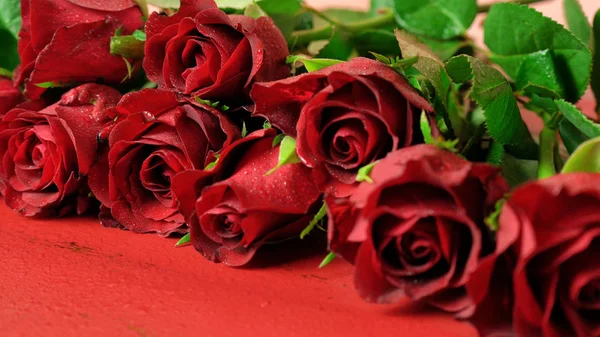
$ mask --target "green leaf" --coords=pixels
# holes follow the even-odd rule
[[[491,52],[490,59],[496,63],[511,77],[517,81],[518,88],[529,83],[536,84],[554,91],[569,101],[576,101],[582,96],[586,89],[590,78],[591,62],[591,53],[587,46],[566,29],[551,19],[529,7],[510,3],[500,3],[492,6],[484,23],[484,39]]]
[[[591,39],[591,28],[587,18],[578,0],[564,0],[563,4],[563,8],[565,13],[566,20],[570,31],[584,43],[589,46]]]
[[[13,76],[13,72],[9,70],[2,68],[0,68],[0,77],[12,78]]]
[[[463,35],[471,25],[477,13],[477,4],[476,0],[425,0],[417,1],[395,0],[395,6],[396,18],[399,25],[411,33],[415,34],[443,40],[449,39]]]
[[[259,5],[255,3],[251,3],[245,8],[244,15],[252,18],[257,19],[261,17],[268,16],[268,15]]]
[[[590,139],[589,137],[584,134],[567,119],[563,118],[559,125],[559,131],[561,139],[569,154],[573,153],[580,144]]]
[[[263,124],[263,129],[268,129],[272,128],[272,127],[271,123],[267,120],[265,120],[265,122]]]
[[[456,39],[452,40],[439,40],[428,38],[421,37],[421,39],[432,51],[436,55],[442,60],[447,60],[456,54],[460,49],[466,45],[466,41]]]
[[[256,1],[259,5],[267,14],[271,16],[276,15],[289,15],[297,13],[301,8],[300,1],[296,0],[263,0],[261,1]]]
[[[563,100],[555,100],[555,103],[559,109],[565,117],[567,119],[585,135],[590,138],[600,137],[600,125],[595,123],[589,119],[580,111],[576,107],[569,103]]]
[[[358,182],[364,182],[373,183],[373,181],[370,175],[371,172],[374,167],[378,162],[379,161],[375,161],[362,167],[358,169],[357,175],[355,179]]]
[[[242,138],[245,138],[247,134],[247,127],[245,122],[244,120],[242,127],[241,134]]]
[[[394,0],[371,0],[370,3],[370,9],[369,13],[372,17],[373,16],[377,15],[379,10],[383,8],[393,8],[394,6]]]
[[[17,40],[8,30],[4,30],[0,29],[0,67],[5,68],[11,70],[15,68],[19,63],[19,56],[17,50]]]
[[[444,67],[444,63],[425,45],[409,34],[403,31],[396,30],[395,34],[402,53],[403,58],[407,58],[418,57],[418,61],[412,66],[415,68],[432,83],[437,95],[441,98],[443,106],[447,107],[448,103],[448,95],[450,91],[450,79]]]
[[[300,235],[300,239],[302,239],[308,235],[314,228],[318,223],[320,221],[327,215],[327,208],[325,202],[323,202],[323,204],[316,214],[310,222],[307,227],[305,227],[302,231]]]
[[[577,149],[570,157],[565,164],[562,170],[562,173],[581,172],[600,173],[600,137],[591,139],[581,144]]]
[[[344,62],[340,60],[330,59],[308,58],[304,56],[300,55],[291,55],[286,58],[286,63],[290,64],[294,64],[298,62],[302,63],[308,72],[312,72],[337,64]]]
[[[320,264],[318,268],[323,268],[331,263],[336,257],[335,253],[333,252],[329,252],[328,254],[323,260]]]
[[[300,160],[296,152],[296,140],[292,137],[288,136],[284,136],[281,142],[280,146],[280,150],[279,154],[278,163],[276,167],[268,171],[265,175],[266,176],[271,174],[284,165],[291,164],[300,163]]]
[[[594,57],[591,82],[591,86],[597,103],[596,107],[596,111],[600,116],[600,10],[598,10],[594,18],[593,24],[594,48]]]
[[[19,0],[0,0],[0,30],[7,30],[12,36],[15,40],[18,38],[18,34],[21,27],[21,9]],[[3,43],[1,48],[7,48]],[[0,41],[4,42],[4,40],[0,40]]]
[[[353,36],[352,41],[355,45],[355,47],[361,55],[366,55],[370,52],[374,52],[386,55],[396,55],[400,54],[400,50],[393,32],[391,31],[380,29],[366,29],[368,30],[363,30]]]
[[[177,9],[180,7],[180,0],[146,0],[147,4],[162,8]],[[232,1],[239,1],[237,0],[229,0]],[[216,2],[219,3],[219,1]]]
[[[175,247],[180,247],[186,245],[190,243],[191,236],[190,233],[188,233],[182,237],[175,245]]]
[[[518,159],[510,154],[506,153],[503,158],[501,166],[503,176],[504,176],[511,187],[515,187],[529,181],[537,179],[538,169],[538,161],[534,160],[526,160]]]
[[[315,58],[322,59],[347,60],[350,56],[353,50],[353,44],[346,38],[341,34],[339,29],[334,29],[334,33],[324,47],[320,50]]]
[[[433,138],[431,132],[431,127],[426,111],[423,110],[420,117],[420,128],[424,138],[425,143],[428,144],[433,144]]]
[[[504,146],[500,143],[496,141],[492,141],[486,157],[486,162],[487,162],[494,165],[500,166],[504,158],[505,152]]]
[[[146,35],[144,31],[140,30],[135,30],[132,35],[138,40],[141,41],[146,41]]]
[[[280,144],[285,136],[287,136],[284,134],[279,134],[275,136],[273,140],[272,147],[274,147]]]
[[[537,158],[537,146],[533,140],[523,120],[516,100],[513,94],[511,86],[502,74],[496,69],[486,65],[477,59],[465,55],[455,57],[449,60],[446,68],[449,74],[456,83],[463,83],[472,78],[473,85],[470,96],[484,111],[488,131],[495,140],[509,147],[521,158]],[[471,74],[467,71],[471,68]]]

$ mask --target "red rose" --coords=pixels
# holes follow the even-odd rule
[[[273,145],[275,134],[273,129],[257,131],[234,143],[224,150],[215,168],[210,171],[190,171],[182,173],[175,178],[173,190],[181,202],[182,209],[191,228],[191,241],[196,249],[211,261],[220,262],[234,266],[245,265],[252,257],[258,248],[266,242],[289,238],[299,234],[307,226],[319,207],[320,194],[310,175],[310,170],[301,164],[287,164],[266,176],[264,175],[278,163],[279,147]],[[217,182],[201,190],[201,188],[210,184],[210,178]]]
[[[381,303],[394,302],[405,296],[415,299],[423,299],[440,308],[466,316],[472,313],[475,304],[467,292],[466,285],[472,273],[476,271],[482,258],[494,250],[484,219],[494,208],[495,203],[508,191],[508,185],[500,175],[498,169],[486,164],[468,162],[456,155],[429,145],[418,145],[390,153],[375,166],[370,175],[374,183],[361,183],[346,206],[360,209],[358,217],[350,216],[351,210],[344,211],[344,202],[332,205],[333,199],[327,199],[331,216],[329,225],[331,248],[355,263],[355,285],[361,297],[368,301]]]
[[[90,174],[89,180],[90,188],[104,206],[110,208],[113,218],[126,228],[136,232],[156,232],[163,235],[178,231],[185,232],[183,216],[178,212],[178,203],[171,191],[171,180],[178,172],[194,169],[202,169],[216,158],[216,153],[239,136],[239,130],[219,112],[213,108],[180,98],[175,93],[168,91],[146,89],[141,91],[128,94],[118,103],[117,112],[128,117],[117,123],[109,134],[108,154],[101,159]]]
[[[418,126],[421,109],[432,111],[431,107],[403,77],[391,68],[379,62],[364,58],[356,58],[351,61],[328,67],[318,71],[270,83],[257,83],[250,94],[256,105],[254,114],[266,117],[272,124],[291,136],[297,136],[297,153],[304,163],[315,170],[317,181],[325,192],[341,197],[350,195],[356,186],[355,179],[358,169],[383,157],[389,152],[418,142],[422,138]]]
[[[19,88],[14,86],[12,80],[6,78],[0,77],[0,117],[14,107],[19,103],[23,101],[23,97]]]
[[[499,241],[514,243],[509,251],[517,255],[517,264],[513,275],[514,299],[513,323],[516,334],[523,337],[588,336],[600,336],[600,174],[578,173],[577,174],[559,175],[525,185],[514,191],[502,210],[499,221],[500,229],[497,235]]]
[[[268,81],[285,77],[290,73],[285,61],[288,51],[286,42],[281,33],[270,18],[262,17],[256,20],[249,17],[238,15],[227,15],[218,9],[213,0],[182,0],[180,10],[173,17],[155,13],[150,16],[146,26],[147,38],[145,53],[144,68],[149,78],[164,88],[173,89],[182,93],[196,95],[206,99],[231,99],[243,102],[239,97],[248,93],[252,84],[256,81]]]
[[[62,215],[75,208],[79,214],[86,210],[90,201],[87,188],[86,177],[97,155],[97,134],[103,126],[101,122],[109,109],[113,108],[121,97],[119,92],[111,88],[95,84],[86,84],[71,90],[62,96],[60,101],[43,109],[37,102],[25,103],[7,113],[0,123],[0,179],[6,204],[26,216],[55,214]]]
[[[37,98],[46,90],[38,85],[48,82],[53,82],[57,85],[67,85],[73,82],[90,82],[101,81],[118,84],[128,75],[126,64],[122,57],[110,55],[110,39],[119,27],[122,27],[122,34],[129,34],[143,26],[142,13],[133,0],[109,0],[103,1],[81,0],[21,0],[22,26],[19,36],[19,53],[22,65],[16,70],[16,79],[19,84],[25,83],[25,95],[32,99]]]

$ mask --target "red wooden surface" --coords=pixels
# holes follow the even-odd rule
[[[92,217],[54,220],[34,220],[21,218],[1,204],[0,214],[0,336],[61,336],[204,336],[297,336],[326,337],[343,336],[469,337],[477,335],[472,327],[424,306],[407,304],[380,306],[365,303],[358,298],[352,286],[351,267],[340,260],[323,269],[316,269],[324,253],[311,256],[299,247],[287,248],[303,258],[285,262],[286,252],[272,251],[283,261],[267,263],[263,261],[250,268],[236,269],[208,262],[190,247],[174,248],[174,240],[101,227]]]

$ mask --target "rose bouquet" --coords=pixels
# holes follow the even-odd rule
[[[529,7],[513,3],[478,6],[475,0],[451,0],[435,3],[409,0],[373,1],[369,13],[340,9],[319,11],[299,0],[216,1],[208,0],[51,0],[5,1],[0,21],[0,161],[0,192],[7,206],[27,217],[50,217],[89,213],[97,215],[101,225],[180,238],[176,246],[190,244],[207,259],[232,266],[246,265],[265,246],[318,235],[327,236],[328,247],[311,247],[324,253],[323,268],[337,256],[353,264],[355,289],[366,302],[393,303],[405,298],[421,301],[473,323],[483,335],[534,336],[600,336],[600,107],[585,114],[575,106],[590,85],[600,103],[600,13],[591,27],[577,0],[564,0],[568,27],[562,26]],[[484,14],[485,49],[464,34],[479,12]]]

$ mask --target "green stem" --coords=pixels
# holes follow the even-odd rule
[[[289,42],[295,44],[304,45],[316,40],[324,40],[328,39],[332,36],[334,29],[332,25],[327,25],[327,26],[315,29],[303,30],[293,32]]]
[[[122,36],[115,36],[111,37],[110,46],[110,53],[113,55],[117,55],[122,56],[128,58],[139,59],[143,58],[144,54],[144,46],[145,42],[140,40],[132,35],[126,35]]]
[[[548,0],[509,0],[511,1],[506,1],[506,2],[518,4],[530,4],[542,2]],[[489,11],[490,9],[494,4],[495,3],[490,3],[492,4],[487,4],[478,6],[478,12],[480,13],[484,13]]]
[[[556,142],[556,130],[553,129],[547,126],[545,126],[540,134],[540,151],[539,158],[538,179],[542,179],[547,178],[556,174],[555,164],[554,159],[554,149]]]
[[[305,6],[305,10],[321,18],[330,24],[326,26],[313,29],[297,31],[292,34],[290,42],[303,45],[316,40],[322,40],[329,39],[333,33],[335,28],[338,28],[348,33],[353,34],[359,33],[367,29],[374,29],[394,23],[394,14],[393,9],[385,8],[381,14],[375,17],[347,24],[330,17],[315,9],[307,6]]]
[[[382,27],[390,24],[394,22],[394,13],[392,9],[388,8],[384,8],[385,11],[376,17],[354,22],[350,24],[341,24],[339,27],[349,32],[357,33],[367,29],[374,29]]]

